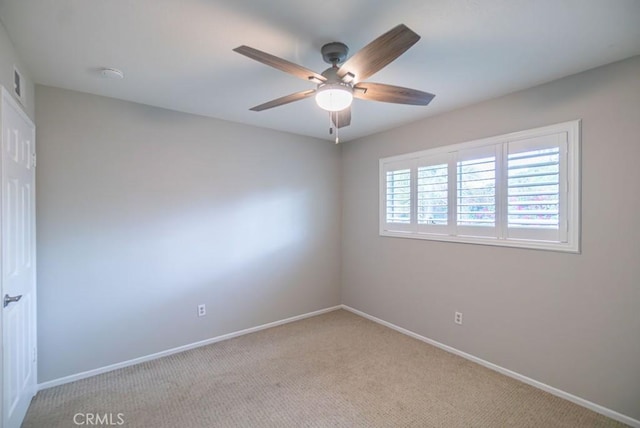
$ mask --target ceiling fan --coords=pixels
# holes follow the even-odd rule
[[[251,111],[261,111],[310,97],[315,95],[316,101],[321,108],[330,112],[331,120],[337,129],[349,125],[351,121],[351,104],[354,97],[359,99],[411,105],[427,105],[436,96],[429,93],[402,87],[364,81],[400,56],[420,39],[421,37],[402,23],[376,39],[347,59],[348,48],[345,44],[338,42],[329,43],[322,46],[321,53],[325,62],[332,65],[320,74],[301,66],[259,50],[243,45],[232,50],[252,59],[316,84],[317,88],[293,93],[253,107]]]

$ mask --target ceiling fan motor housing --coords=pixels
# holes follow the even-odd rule
[[[324,61],[330,64],[334,65],[342,63],[346,60],[348,52],[348,48],[345,44],[338,42],[332,42],[326,44],[322,46],[321,51],[322,56]]]
[[[342,83],[343,81],[337,74],[338,68],[334,67],[329,67],[320,74],[325,77],[327,79],[325,83],[338,83],[338,82]]]

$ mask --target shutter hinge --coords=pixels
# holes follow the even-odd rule
[[[36,165],[37,157],[35,151],[33,154],[32,152],[32,166],[35,167],[36,167]]]

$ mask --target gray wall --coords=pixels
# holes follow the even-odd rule
[[[34,100],[35,86],[26,68],[18,56],[2,22],[0,22],[0,85],[4,86],[7,91],[15,98],[18,99],[14,94],[14,66],[17,67],[22,77],[23,87],[23,96],[22,104],[26,113],[33,121],[34,117],[34,111],[35,105]]]
[[[342,302],[359,310],[629,416],[640,420],[640,229],[638,222],[640,207],[640,56],[442,115],[401,128],[343,145],[343,223]],[[378,158],[557,123],[582,118],[582,254],[576,254],[383,237],[378,234]],[[464,326],[453,324],[454,310],[464,313]]]
[[[340,230],[340,149],[330,142],[261,129],[38,85],[36,103],[38,134],[37,190],[39,383],[228,333],[339,304]],[[208,315],[197,318],[196,305],[206,303]]]

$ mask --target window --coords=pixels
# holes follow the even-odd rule
[[[579,252],[579,131],[580,121],[574,121],[415,153],[380,159],[380,235],[389,236],[520,247],[575,252]]]

